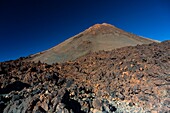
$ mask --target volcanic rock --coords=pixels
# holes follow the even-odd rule
[[[24,58],[12,61],[2,62],[0,64],[1,71],[0,76],[0,112],[9,113],[45,112],[54,112],[77,113],[114,113],[149,113],[147,112],[170,113],[170,107],[169,105],[170,101],[170,41],[165,41],[165,42],[123,47],[110,51],[102,51],[90,53],[73,61],[62,63],[58,63],[50,65],[45,63],[26,62]]]

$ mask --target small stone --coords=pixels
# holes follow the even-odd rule
[[[129,104],[130,108],[131,107],[135,104],[131,102]]]
[[[56,113],[63,113],[65,106],[63,103],[59,103],[56,108]]]
[[[140,66],[139,70],[142,71],[145,69],[141,67]]]
[[[148,101],[149,100],[148,97],[144,96],[140,96],[139,99],[142,101]]]
[[[151,113],[158,113],[158,111],[151,111]]]
[[[100,109],[102,105],[100,101],[101,100],[95,99],[94,98],[92,105],[93,103],[93,107],[100,110]]]
[[[45,102],[44,101],[41,105],[42,108],[46,111],[48,111],[48,104]]]
[[[85,98],[81,99],[84,101],[87,99]]]
[[[48,89],[47,91],[46,89],[45,94],[49,94]]]
[[[74,79],[68,79],[66,82],[66,86],[67,88],[71,86],[74,82]]]
[[[123,63],[124,62],[119,62],[119,65],[122,65]]]
[[[116,97],[116,91],[114,91],[110,93],[111,97],[114,98]]]
[[[59,78],[58,83],[57,81],[58,85],[63,85],[66,80],[65,78]]]
[[[124,100],[125,98],[125,96],[121,93],[119,93],[118,98],[121,98],[119,99]]]
[[[168,107],[169,109],[170,107],[170,101],[169,100],[165,100],[163,104],[163,105]]]
[[[27,92],[31,92],[31,89],[27,89]]]
[[[35,89],[32,93],[33,95],[37,94],[41,92],[41,90],[37,89],[36,91]]]
[[[70,95],[71,96],[75,96],[75,92],[71,92]]]
[[[12,100],[13,101],[20,99],[20,96],[18,95],[13,95]]]
[[[115,106],[109,105],[109,108],[111,112],[113,112],[117,110],[117,108]]]
[[[43,101],[44,97],[44,95],[40,95],[39,99],[41,100],[39,101]]]
[[[103,113],[103,112],[97,109],[93,109],[93,113]]]

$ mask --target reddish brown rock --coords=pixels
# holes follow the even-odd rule
[[[121,48],[111,51],[101,51],[97,53],[91,53],[85,56],[79,58],[74,61],[66,62],[67,63],[49,65],[41,62],[36,63],[32,62],[23,62],[23,58],[13,61],[4,62],[0,63],[0,112],[23,112],[21,113],[30,112],[73,112],[77,113],[86,112],[110,112],[108,113],[117,112],[157,112],[170,112],[169,101],[170,103],[170,41],[159,43],[155,43],[147,45],[142,45],[134,47],[127,47]]]

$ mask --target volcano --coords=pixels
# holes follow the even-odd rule
[[[28,60],[37,62],[39,61],[50,64],[58,62],[61,63],[74,60],[89,53],[93,52],[97,52],[101,50],[108,51],[118,48],[124,47],[127,46],[134,46],[138,44],[148,44],[156,41],[150,39],[144,38],[122,30],[110,24],[104,23],[102,24],[96,24],[82,32],[70,38],[58,45],[45,51],[32,55],[31,54],[31,58]]]

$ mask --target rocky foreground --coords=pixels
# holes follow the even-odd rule
[[[49,65],[41,62],[36,63],[32,62],[23,62],[23,58],[13,61],[4,62],[0,63],[0,112],[9,113],[42,113],[40,112],[49,113],[90,113],[146,113],[170,113],[170,41],[166,41],[161,43],[154,43],[146,45],[140,45],[133,47],[129,46],[111,51],[101,51],[96,53],[92,53],[77,59],[75,61],[58,64]]]

